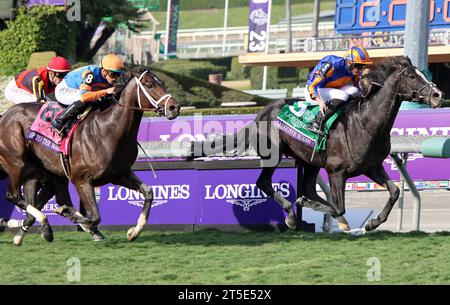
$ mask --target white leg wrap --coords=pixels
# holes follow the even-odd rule
[[[47,217],[41,212],[31,205],[28,205],[26,209],[26,211],[34,217],[42,224],[47,220]]]
[[[90,232],[90,230],[91,226],[86,224],[79,224],[80,226],[83,230],[84,231],[88,233]],[[78,210],[75,214],[78,216],[83,217],[84,217]]]
[[[23,222],[23,220],[10,219],[7,223],[8,228],[17,228],[22,226]]]

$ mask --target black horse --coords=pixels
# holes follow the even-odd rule
[[[383,168],[382,163],[390,151],[390,132],[402,101],[409,100],[425,102],[435,108],[440,106],[442,99],[442,92],[417,69],[407,57],[389,58],[367,74],[361,82],[362,96],[351,101],[335,122],[330,130],[325,153],[317,153],[312,157],[313,149],[296,140],[273,126],[282,107],[294,100],[278,100],[267,105],[257,116],[254,122],[233,136],[232,146],[236,151],[236,145],[245,151],[249,146],[255,149],[263,161],[273,163],[264,167],[256,183],[258,187],[283,207],[287,214],[285,221],[289,228],[296,228],[295,212],[291,203],[273,190],[272,183],[272,176],[283,154],[296,158],[303,168],[300,193],[297,204],[328,214],[337,219],[339,227],[345,231],[351,230],[345,218],[345,202],[344,198],[346,179],[363,174],[389,190],[390,198],[378,217],[369,221],[364,228],[369,231],[376,228],[386,220],[399,195],[399,190]],[[325,168],[328,173],[333,202],[327,202],[316,193],[316,181],[320,168]],[[223,147],[223,141],[211,149],[214,152],[231,150]],[[268,143],[272,153],[261,152],[262,142]],[[228,136],[220,139],[227,141]]]
[[[32,212],[27,218],[26,225],[32,224],[36,215],[43,225],[48,226],[47,220],[36,212],[22,197],[20,190],[21,185],[25,184],[25,197],[35,199],[39,187],[44,186],[34,204],[40,208],[56,193],[58,203],[63,206],[58,212],[75,222],[87,225],[88,229],[94,230],[96,240],[104,238],[96,228],[101,221],[93,187],[111,183],[119,185],[141,192],[144,196],[145,201],[137,226],[129,229],[127,233],[129,240],[134,240],[142,230],[147,221],[153,197],[152,189],[143,183],[131,170],[138,153],[137,134],[144,111],[153,111],[172,119],[177,118],[181,106],[168,94],[164,83],[148,70],[134,69],[120,77],[116,85],[120,99],[105,110],[92,112],[80,125],[75,132],[72,143],[69,178],[76,188],[81,202],[88,214],[84,217],[73,209],[68,191],[68,180],[58,154],[34,142],[28,142],[25,138],[41,105],[36,103],[14,105],[0,118],[0,169],[10,177],[7,196],[9,201]]]

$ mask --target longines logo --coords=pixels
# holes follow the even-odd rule
[[[51,199],[52,203],[48,202],[50,203],[45,204],[41,211],[43,213],[47,216],[51,216],[58,215],[52,211],[56,210],[55,209],[59,208],[59,206],[55,201],[54,203],[54,199],[55,198]],[[16,211],[22,215],[26,215],[26,211],[16,206]]]
[[[220,184],[215,186],[211,185],[205,185],[205,200],[224,200],[229,203],[241,206],[244,211],[249,211],[251,207],[266,201],[269,197],[256,186],[256,184]],[[272,184],[275,191],[279,193],[282,197],[286,198],[290,196],[290,184],[286,182],[287,183],[274,183]]]
[[[154,194],[154,199],[151,207],[156,207],[162,205],[166,203],[170,200],[177,199],[188,199],[190,196],[190,185],[167,185],[161,186],[155,185],[157,186],[151,186]],[[140,192],[123,187],[110,186],[108,189],[108,201],[127,201],[131,205],[142,207],[144,203],[144,197]]]

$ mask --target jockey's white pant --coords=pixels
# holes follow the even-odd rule
[[[335,88],[318,88],[318,93],[322,100],[326,103],[333,99],[337,99],[345,101],[347,101],[351,96],[355,96],[359,94],[359,89],[354,86],[350,85],[346,85],[337,89]],[[305,90],[305,97],[306,101],[311,102],[316,102],[316,101],[312,99],[309,93],[308,88],[306,85]]]
[[[64,80],[56,86],[55,93],[56,100],[60,103],[66,105],[70,105],[76,101],[80,101],[81,95],[81,93],[79,89],[75,89],[68,87],[68,86],[65,80]]]
[[[12,79],[7,85],[4,92],[6,100],[7,100],[15,104],[26,103],[36,102],[36,97],[31,93],[23,89],[18,87],[15,81],[15,79]]]

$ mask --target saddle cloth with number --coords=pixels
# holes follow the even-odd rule
[[[27,135],[27,139],[41,144],[51,150],[62,153],[67,157],[70,153],[70,147],[71,139],[77,126],[82,121],[79,119],[69,122],[65,128],[70,132],[65,132],[66,136],[63,137],[50,126],[51,122],[61,114],[65,110],[58,102],[50,102],[43,105],[39,111],[36,118],[31,127]]]
[[[339,109],[324,123],[325,125],[323,129],[325,134],[324,136],[319,138],[319,135],[309,130],[308,127],[311,125],[320,109],[317,103],[312,103],[304,101],[297,101],[292,104],[285,104],[277,116],[277,121],[274,122],[276,127],[287,134],[308,146],[316,148],[316,151],[326,151],[326,140],[328,137],[329,130],[331,126],[343,110],[342,107]]]

